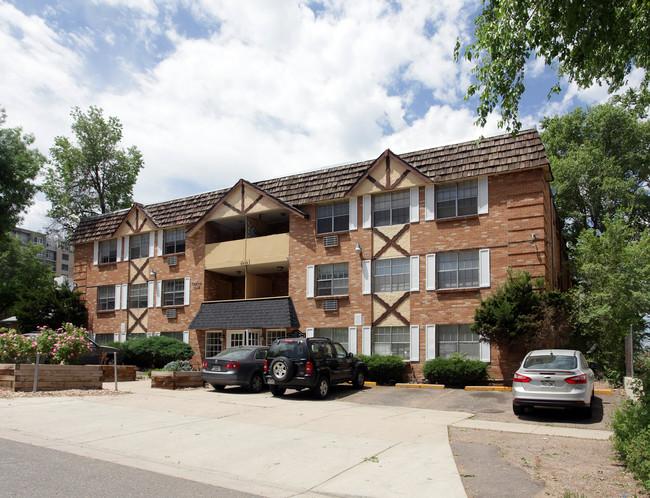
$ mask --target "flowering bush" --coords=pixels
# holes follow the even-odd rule
[[[79,359],[91,350],[88,333],[83,327],[77,327],[70,323],[66,323],[61,327],[55,330],[44,327],[39,327],[41,333],[38,339],[38,351],[45,360],[51,363],[60,363],[68,365],[77,364]]]
[[[0,363],[24,363],[35,360],[37,351],[37,345],[35,340],[24,336],[11,329],[0,328]]]

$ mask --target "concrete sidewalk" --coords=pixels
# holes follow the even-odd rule
[[[269,496],[355,495],[360,496],[466,496],[448,441],[447,426],[460,423],[473,415],[468,413],[381,406],[368,406],[342,401],[331,402],[274,398],[268,393],[260,395],[199,390],[170,391],[151,389],[149,380],[119,384],[119,389],[134,392],[120,396],[57,397],[0,399],[0,437],[223,487]],[[104,389],[112,389],[114,385],[108,382]]]

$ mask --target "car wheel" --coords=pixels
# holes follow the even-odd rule
[[[270,369],[273,379],[279,382],[285,382],[290,380],[293,376],[293,368],[294,366],[292,361],[285,357],[279,357],[274,360],[271,364]]]
[[[271,384],[270,389],[273,396],[278,397],[282,396],[286,391],[286,388],[279,387]]]
[[[317,399],[326,399],[329,393],[329,381],[327,377],[321,376],[318,380],[317,384],[312,390],[312,392]]]
[[[261,392],[264,386],[264,382],[262,377],[260,373],[255,373],[252,377],[250,381],[249,387],[250,391],[254,393],[258,393]]]
[[[357,388],[359,389],[363,387],[365,383],[365,374],[363,370],[364,369],[358,369],[352,381],[353,387]]]
[[[523,414],[524,412],[524,407],[513,404],[513,413],[518,416]]]
[[[222,391],[224,390],[226,386],[225,385],[215,384],[211,384],[214,389],[218,391]]]

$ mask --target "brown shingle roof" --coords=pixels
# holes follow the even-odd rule
[[[485,138],[479,142],[473,141],[402,154],[398,154],[400,158],[436,182],[441,182],[534,168],[547,168],[549,181],[551,179],[548,160],[537,130],[524,130],[515,139],[509,134]],[[259,188],[287,203],[296,206],[342,197],[375,160],[356,163],[253,183]],[[231,189],[223,189],[189,197],[143,206],[156,225],[162,228],[183,225],[192,225]],[[78,226],[70,242],[76,244],[111,237],[129,210],[116,212],[83,219]]]

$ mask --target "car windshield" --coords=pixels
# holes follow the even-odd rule
[[[550,354],[548,355],[541,355],[529,356],[525,361],[523,366],[527,369],[538,370],[554,369],[565,370],[574,370],[577,366],[577,359],[575,356],[561,355],[554,355]]]
[[[305,343],[302,341],[296,341],[289,339],[283,339],[273,345],[268,355],[270,357],[274,357],[285,356],[289,358],[298,359],[306,356],[306,352]]]
[[[247,348],[231,348],[223,351],[217,354],[216,357],[222,359],[242,359],[250,353],[251,349]]]

